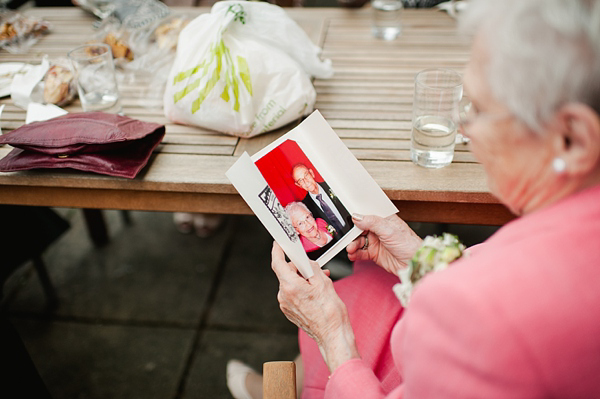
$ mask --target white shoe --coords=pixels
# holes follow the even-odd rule
[[[173,213],[173,217],[174,223],[178,231],[184,234],[190,234],[194,228],[194,216],[190,213],[185,213],[177,212]]]
[[[196,235],[201,238],[207,238],[215,234],[224,221],[224,216],[219,214],[210,214],[198,213],[193,215],[193,225]]]
[[[256,371],[240,361],[233,359],[228,361],[226,372],[228,388],[232,396],[236,399],[253,399],[248,392],[246,385],[246,379],[249,374],[253,373],[257,373]]]

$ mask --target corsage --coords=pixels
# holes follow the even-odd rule
[[[328,224],[326,228],[326,230],[327,230],[329,234],[333,236],[336,232],[336,230],[332,225]]]
[[[393,290],[404,308],[408,305],[414,286],[424,277],[428,274],[446,269],[450,263],[464,256],[466,247],[460,242],[457,236],[445,232],[441,237],[435,236],[427,236],[424,240],[421,246],[410,261],[408,266],[398,272],[400,283],[394,285]]]

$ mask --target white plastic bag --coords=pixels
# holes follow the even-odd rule
[[[213,6],[210,14],[201,15],[186,26],[179,36],[176,58],[168,78],[163,101],[165,114],[167,118],[177,123],[194,125],[241,137],[251,137],[280,127],[313,111],[316,95],[310,77],[329,78],[334,74],[329,60],[323,61],[319,59],[320,48],[313,44],[306,34],[280,7],[263,2],[220,1]]]

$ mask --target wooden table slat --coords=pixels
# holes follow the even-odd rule
[[[388,42],[374,38],[371,33],[372,10],[368,6],[359,9],[317,8],[294,8],[285,10],[306,32],[313,42],[323,48],[322,57],[332,60],[335,73],[331,79],[314,79],[317,96],[315,107],[321,111],[332,127],[400,210],[400,215],[407,220],[458,223],[502,224],[513,217],[488,190],[484,171],[465,145],[457,145],[454,162],[446,168],[434,170],[418,167],[410,162],[410,140],[414,76],[420,70],[433,67],[447,67],[463,73],[470,50],[466,39],[458,36],[455,19],[435,9],[404,9],[402,35],[396,40]],[[230,213],[251,213],[224,174],[242,152],[253,154],[297,125],[296,121],[278,130],[249,139],[242,139],[194,126],[178,125],[166,119],[162,110],[162,92],[152,74],[120,75],[121,104],[126,115],[166,125],[165,139],[152,156],[148,166],[134,179],[124,179],[70,170],[36,170],[20,172],[0,173],[0,203],[70,207]],[[68,50],[96,35],[93,16],[77,8],[34,8],[27,9],[27,14],[44,18],[51,23],[53,29],[25,54],[10,54],[0,49],[0,62],[22,61],[38,64],[45,53],[51,58],[65,56]],[[0,104],[6,104],[0,123],[5,133],[24,124],[25,111],[14,106],[9,98],[1,98]],[[172,12],[192,17],[210,11],[206,8],[173,7]],[[71,112],[81,112],[81,104],[77,101],[65,108]],[[6,155],[12,148],[4,146],[0,148],[0,156]]]

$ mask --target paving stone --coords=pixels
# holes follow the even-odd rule
[[[130,326],[111,326],[65,322],[50,322],[13,319],[13,323],[24,342],[41,376],[54,399],[106,399],[129,399],[134,398],[157,399],[172,398],[177,390],[194,338],[194,330],[184,329]]]
[[[226,385],[226,376],[225,372],[227,361],[232,358],[239,359],[262,373],[262,364],[267,361],[293,360],[298,355],[297,335],[284,333],[267,333],[235,332],[210,330],[203,334],[190,370],[183,394],[181,399],[231,398]]]
[[[22,267],[5,285],[9,312],[39,371],[55,399],[70,398],[163,398],[167,399],[230,398],[226,385],[225,368],[228,358],[238,358],[260,371],[265,360],[292,360],[298,352],[296,327],[282,315],[276,298],[278,282],[270,267],[271,236],[254,216],[229,216],[225,225],[215,236],[205,239],[176,232],[171,213],[130,212],[134,224],[126,225],[118,211],[104,211],[111,241],[105,248],[95,248],[88,235],[80,209],[58,209],[59,213],[71,222],[72,228],[43,255],[59,297],[59,308],[52,312],[45,311],[45,299],[34,270],[29,266]],[[469,245],[482,241],[496,229],[491,227],[413,223],[413,227],[421,236],[449,231],[457,234]]]
[[[225,265],[224,274],[218,290],[216,298],[211,310],[207,325],[241,329],[250,329],[264,331],[286,331],[292,333],[296,330],[295,326],[287,320],[281,312],[276,298],[279,286],[278,281],[270,266],[270,255],[273,239],[256,217],[244,216],[236,218],[237,224],[232,246]]]
[[[59,297],[59,306],[54,314],[63,317],[149,321],[179,324],[189,326],[196,325],[205,306],[230,230],[227,224],[213,237],[202,239],[192,235],[184,235],[175,230],[171,213],[131,212],[133,222],[131,226],[121,225],[117,230],[113,227],[119,224],[116,211],[106,212],[110,228],[110,243],[102,248],[93,248],[78,213],[72,222],[72,229],[44,255],[48,270]],[[9,308],[12,312],[42,312],[45,305],[45,299],[35,274],[15,297]]]

